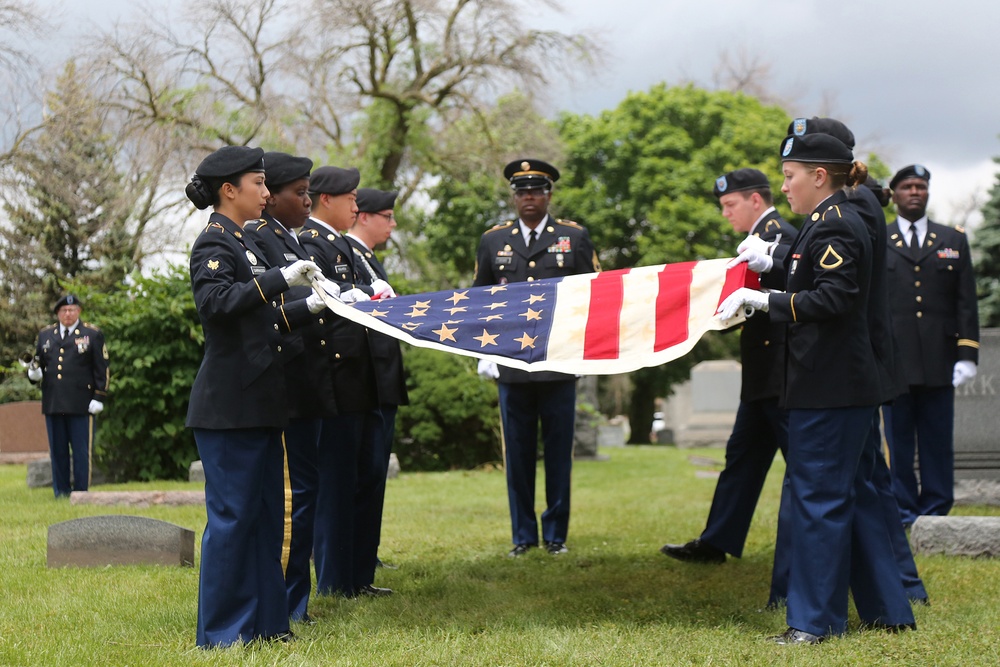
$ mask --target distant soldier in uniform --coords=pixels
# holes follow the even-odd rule
[[[576,378],[572,375],[550,372],[530,372],[497,366],[491,362],[480,361],[480,375],[497,379],[505,453],[508,494],[512,524],[513,549],[507,554],[512,557],[520,556],[539,544],[538,524],[534,508],[538,429],[540,421],[544,452],[546,509],[541,515],[542,537],[546,550],[552,555],[565,553],[570,513],[570,489],[576,394]],[[474,286],[497,285],[600,271],[597,255],[586,229],[575,222],[556,219],[548,214],[552,186],[559,178],[559,170],[542,160],[518,159],[505,166],[504,177],[509,181],[519,219],[498,225],[483,233],[478,246]]]
[[[36,347],[38,366],[29,368],[28,377],[33,383],[42,382],[42,411],[45,416],[49,442],[54,494],[57,498],[69,496],[71,492],[70,458],[72,453],[72,490],[88,491],[91,473],[91,455],[95,426],[95,416],[103,410],[109,383],[108,353],[102,332],[92,324],[80,322],[81,304],[76,295],[68,294],[59,299],[54,308],[58,323],[45,328],[39,334]]]
[[[912,524],[919,515],[946,515],[954,503],[954,388],[969,382],[976,376],[979,350],[979,328],[975,279],[969,245],[964,230],[935,223],[926,217],[930,171],[917,163],[900,169],[889,182],[899,217],[888,226],[888,265],[890,300],[894,329],[900,349],[906,391],[883,409],[889,446],[893,485],[904,525]],[[919,461],[919,486],[914,469],[915,454]]]
[[[361,509],[371,507],[369,499],[358,491],[373,476],[372,468],[382,448],[374,443],[381,437],[373,425],[381,403],[399,405],[405,392],[400,377],[388,381],[376,371],[376,350],[366,328],[340,317],[328,317],[323,330],[323,344],[330,364],[331,386],[337,405],[338,415],[323,420],[319,447],[319,487],[314,538],[314,554],[318,595],[361,596],[375,597],[391,595],[393,590],[374,586],[375,555],[371,550],[373,525],[370,514]],[[312,216],[298,236],[325,274],[340,285],[342,299],[348,303],[392,296],[391,287],[382,279],[371,281],[362,275],[363,268],[346,236],[357,217],[357,189],[360,179],[359,170],[325,166],[317,169],[311,174],[309,189],[312,201]]]
[[[318,444],[322,420],[336,414],[336,405],[330,388],[329,366],[321,341],[321,322],[286,333],[282,343],[290,421],[283,432],[290,491],[290,508],[286,508],[283,562],[290,618],[294,621],[309,621],[308,604],[312,585],[311,565],[318,476],[317,468]],[[269,152],[264,155],[265,174],[269,195],[260,220],[246,225],[271,266],[288,266],[299,260],[310,260],[310,256],[295,234],[308,220],[311,208],[308,186],[312,163],[310,159],[279,152]],[[285,297],[291,300],[310,296],[310,288],[299,286],[288,289]]]
[[[759,496],[776,452],[780,449],[784,457],[787,451],[787,414],[778,404],[783,381],[785,324],[772,324],[766,313],[757,313],[743,324],[740,339],[742,370],[741,399],[732,433],[726,446],[726,465],[719,477],[706,527],[700,537],[685,544],[667,544],[660,549],[665,555],[684,561],[710,563],[723,563],[727,553],[740,557]],[[727,173],[716,180],[714,194],[718,197],[723,214],[738,233],[747,234],[771,245],[771,253],[785,254],[798,233],[797,229],[783,219],[773,206],[770,185],[766,175],[755,169],[744,168]],[[750,265],[751,270],[761,271],[764,267]]]

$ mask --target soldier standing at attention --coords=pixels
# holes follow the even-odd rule
[[[909,526],[921,515],[947,515],[954,503],[954,389],[973,380],[977,372],[979,333],[976,287],[969,245],[964,230],[935,223],[927,218],[929,171],[921,165],[909,165],[898,171],[889,183],[899,217],[888,226],[888,267],[891,314],[907,390],[883,408],[893,484],[903,524]],[[920,481],[919,486],[914,469],[915,456],[919,458]]]
[[[541,516],[543,542],[548,553],[555,555],[565,553],[570,513],[570,487],[575,417],[576,379],[573,375],[551,372],[530,372],[508,368],[483,360],[479,365],[480,375],[498,380],[498,392],[506,457],[505,462],[514,547],[507,555],[517,558],[539,544],[538,523],[534,509],[538,427],[540,421],[544,452],[546,509]],[[518,159],[505,166],[504,177],[509,181],[519,219],[498,225],[483,233],[478,246],[474,286],[497,285],[600,271],[597,255],[586,229],[575,222],[553,218],[548,212],[553,184],[559,177],[558,169],[541,160]]]
[[[54,308],[59,323],[45,328],[39,333],[35,355],[39,365],[28,368],[29,381],[42,383],[42,406],[48,433],[53,485],[55,497],[68,497],[71,492],[70,459],[72,450],[72,490],[85,491],[89,489],[92,445],[95,429],[95,416],[102,411],[109,384],[108,352],[102,332],[92,324],[80,322],[81,304],[76,295],[68,294],[59,299]]]

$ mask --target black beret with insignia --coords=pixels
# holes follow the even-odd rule
[[[311,173],[308,193],[338,195],[349,193],[356,189],[360,181],[360,174],[357,168],[346,169],[333,166],[322,166]]]
[[[540,188],[550,190],[552,186],[560,177],[559,171],[552,165],[540,160],[530,159],[520,159],[510,162],[503,171],[504,176],[510,183],[510,187],[515,190],[534,189]]]
[[[889,184],[890,190],[895,190],[898,183],[906,179],[913,178],[918,178],[929,182],[931,175],[929,171],[924,166],[917,164],[913,164],[902,168],[894,175]]]
[[[53,313],[58,313],[59,309],[64,306],[72,306],[74,305],[82,308],[79,298],[76,295],[68,294],[61,297],[56,303],[53,309]]]
[[[276,189],[281,186],[309,176],[313,163],[309,158],[293,156],[282,152],[266,152],[263,157],[265,166],[266,184],[269,189]]]
[[[854,160],[852,151],[841,141],[832,135],[819,133],[814,133],[801,136],[789,135],[782,142],[780,150],[782,162],[789,161],[807,163],[843,164],[852,164]]]
[[[716,179],[713,191],[717,198],[729,193],[752,190],[770,189],[770,182],[764,173],[756,169],[748,168],[742,168],[727,173]]]
[[[810,134],[818,133],[832,135],[853,151],[855,147],[855,138],[853,132],[843,123],[836,119],[814,117],[810,119],[798,118],[789,123],[787,134],[801,137]]]
[[[392,191],[386,191],[370,188],[359,188],[357,192],[357,198],[356,202],[359,212],[375,213],[385,210],[390,210],[394,208],[398,192]]]

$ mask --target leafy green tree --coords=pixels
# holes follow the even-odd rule
[[[980,320],[980,327],[1000,327],[1000,173],[997,179],[990,191],[990,198],[982,208],[983,222],[976,230],[971,242],[978,256],[975,264]],[[993,160],[1000,165],[1000,157]]]
[[[76,286],[87,307],[87,317],[100,327],[105,336],[110,356],[111,385],[106,406],[99,419],[94,455],[96,463],[118,480],[143,480],[184,478],[191,462],[199,458],[191,431],[184,426],[191,387],[203,356],[203,335],[197,315],[186,268],[173,266],[149,277],[137,277],[129,289],[104,292],[82,285]]]
[[[0,316],[5,356],[33,341],[39,327],[51,321],[50,309],[62,291],[61,280],[74,280],[107,289],[119,283],[131,269],[135,240],[119,232],[130,216],[120,205],[123,178],[115,166],[115,149],[108,135],[103,132],[100,118],[87,92],[77,79],[75,66],[69,62],[47,99],[48,117],[38,132],[24,141],[10,160],[3,207],[10,223],[0,228],[0,297],[4,302],[4,316]]]

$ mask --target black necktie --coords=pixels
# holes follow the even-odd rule
[[[66,338],[66,333],[67,331],[65,327],[60,327],[61,339],[63,342]]]
[[[917,259],[919,255],[920,247],[917,230],[915,225],[911,225],[910,232],[910,240],[909,247],[911,255],[914,259]]]
[[[530,250],[532,249],[536,239],[537,231],[532,229],[530,233],[527,245],[527,249]]]

